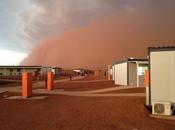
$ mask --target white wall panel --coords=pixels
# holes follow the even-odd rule
[[[122,63],[120,64],[116,64],[115,67],[115,84],[123,85],[127,85],[127,63]]]

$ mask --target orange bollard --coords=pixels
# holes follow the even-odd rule
[[[147,87],[149,86],[149,71],[147,67],[145,71],[144,82],[144,86]]]
[[[47,88],[50,92],[53,88],[54,86],[54,77],[52,72],[48,72],[47,77]]]
[[[149,73],[148,66],[145,71],[144,81],[144,85],[146,88],[146,106],[150,106],[150,102],[149,91]]]
[[[22,95],[24,98],[28,98],[28,97],[32,96],[32,78],[30,73],[26,72],[25,71],[22,75]]]

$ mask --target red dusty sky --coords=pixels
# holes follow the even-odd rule
[[[82,27],[69,31],[67,31],[60,35],[51,37],[46,40],[42,40],[31,52],[28,57],[21,62],[21,64],[26,65],[38,65],[57,66],[65,68],[80,68],[100,69],[105,67],[115,61],[122,60],[126,58],[132,57],[139,58],[146,58],[147,54],[147,47],[152,46],[168,46],[175,45],[175,27],[173,25],[174,18],[172,21],[171,19],[163,20],[161,16],[150,13],[148,15],[141,13],[134,13],[131,11],[130,13],[126,12],[121,13],[117,13],[100,19],[92,23]]]

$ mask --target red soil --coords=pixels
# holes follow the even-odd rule
[[[103,130],[110,129],[108,130],[116,129],[120,130],[122,129],[131,130],[135,129],[142,130],[171,130],[175,129],[175,122],[173,121],[157,119],[149,117],[149,111],[144,107],[145,101],[145,97],[78,97],[58,95],[49,95],[47,99],[37,100],[7,100],[3,98],[0,98],[0,129],[5,130],[52,130],[64,129],[69,130],[69,129],[74,130],[82,129],[87,130]],[[82,88],[95,87],[95,85],[101,85],[105,87],[108,87],[112,85],[111,80],[106,82],[102,82],[90,83],[91,82],[83,83],[68,83],[64,88],[70,89]],[[56,84],[56,87],[61,88],[60,84]]]
[[[81,81],[94,80],[103,80],[107,79],[107,76],[100,76],[88,75],[88,76],[82,79],[78,80],[75,81]]]
[[[15,82],[17,83],[11,82],[2,82],[4,83],[0,83],[0,88],[3,87],[12,87],[15,86],[13,87],[20,86],[23,84],[20,82]]]
[[[144,106],[145,99],[143,98],[134,97],[130,98],[126,97],[108,97],[100,98],[76,97],[66,96],[52,95],[48,99],[40,100],[8,100],[0,99],[0,125],[1,129],[6,130],[19,129],[17,130],[32,129],[46,129],[50,130],[63,129],[72,129],[76,130],[81,129],[89,129],[93,130],[102,129],[120,129],[118,130],[124,129],[133,130],[131,129],[148,130],[150,129],[155,130],[162,130],[175,129],[175,125],[174,121],[170,121],[151,118],[148,116],[149,112],[147,110]]]
[[[55,88],[60,89],[64,89],[66,91],[82,91],[93,90],[98,89],[109,88],[115,86],[113,82],[114,81],[98,81],[90,82],[86,81],[88,82],[74,81],[71,81],[69,82],[56,83],[55,85]]]

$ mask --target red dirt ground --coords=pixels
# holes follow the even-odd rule
[[[16,83],[12,82],[7,82],[9,83],[4,83],[0,84],[0,88],[3,87],[10,87],[8,86],[12,87],[15,86],[13,87],[20,86],[23,84],[20,82]]]
[[[68,82],[56,83],[55,86],[56,89],[64,89],[66,91],[84,91],[91,90],[100,89],[113,87],[115,86],[113,82],[114,81],[102,81],[98,82],[100,81],[94,82],[96,81],[90,82],[86,81],[88,82],[73,81]]]
[[[105,79],[103,80],[107,79],[107,76],[99,76],[89,75],[84,78],[80,80],[75,80],[77,81],[81,81],[94,80],[101,80]]]
[[[148,117],[148,112],[144,106],[145,99],[143,98],[134,97],[130,98],[126,97],[108,97],[100,98],[76,97],[66,96],[52,95],[48,99],[40,100],[8,100],[0,99],[0,128],[4,130],[10,130],[14,129],[19,130],[25,130],[23,129],[29,130],[34,129],[38,130],[41,129],[45,130],[46,129],[50,130],[63,129],[76,129],[74,130],[83,129],[92,129],[96,130],[101,129],[126,129],[130,130],[134,129],[145,130],[171,130],[175,129],[175,122],[171,121],[156,119]]]
[[[175,130],[175,121],[171,121],[167,120],[157,119],[149,117],[149,111],[144,107],[145,101],[145,97],[78,97],[59,95],[49,95],[47,99],[37,100],[8,100],[0,98],[0,129],[5,130],[67,130],[77,130],[81,129],[86,130],[131,130],[135,129],[142,130]],[[76,87],[80,88],[84,88],[82,85],[86,86],[87,88],[92,86],[95,87],[95,83],[80,83],[76,82]],[[101,82],[103,87],[108,87],[112,84],[109,80],[105,83]],[[69,83],[66,87],[70,89],[74,83]],[[59,83],[55,87],[62,87]],[[2,94],[0,97],[3,97]]]

